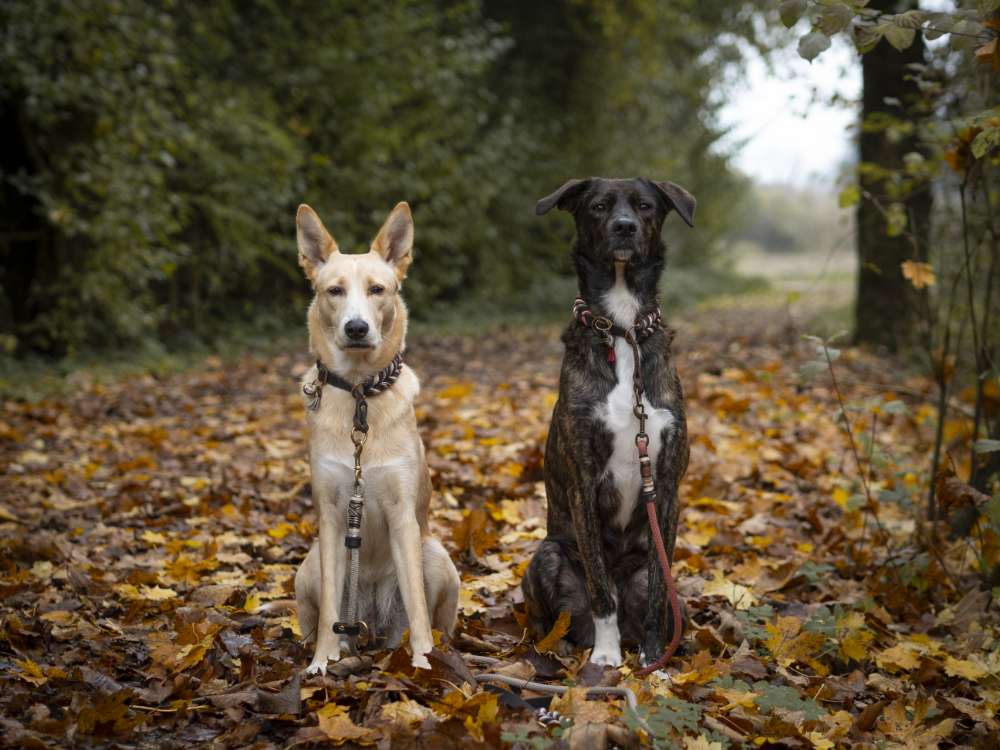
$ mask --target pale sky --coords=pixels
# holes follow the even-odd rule
[[[810,64],[798,56],[794,47],[776,55],[771,70],[755,52],[747,55],[745,83],[734,88],[722,112],[723,123],[733,128],[730,144],[745,139],[746,143],[736,154],[735,165],[758,182],[787,183],[803,186],[815,185],[829,190],[843,162],[854,153],[853,128],[857,118],[856,109],[842,104],[832,106],[827,102],[836,93],[851,103],[860,96],[860,65],[855,51],[838,36],[833,46]]]

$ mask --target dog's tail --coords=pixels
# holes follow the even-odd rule
[[[281,599],[263,603],[256,611],[256,613],[269,614],[298,612],[298,603],[293,599]]]

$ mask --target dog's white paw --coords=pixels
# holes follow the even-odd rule
[[[590,662],[602,666],[618,667],[624,662],[619,648],[614,648],[600,649],[595,647],[592,652],[590,658]]]
[[[310,675],[326,675],[328,663],[339,661],[341,657],[339,647],[325,652],[318,650],[314,656],[313,660],[307,668],[306,673]]]
[[[594,618],[595,634],[595,642],[590,658],[592,663],[602,666],[619,667],[623,662],[620,646],[620,638],[616,614]]]
[[[431,670],[431,666],[425,654],[421,653],[414,653],[411,661],[412,667]]]

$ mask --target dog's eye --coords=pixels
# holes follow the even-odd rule
[[[381,295],[385,291],[385,287],[381,285],[376,284],[371,286],[369,290],[370,294],[375,295]]]
[[[342,296],[344,293],[344,289],[339,286],[334,286],[327,289],[328,293],[332,296]]]
[[[601,211],[605,210],[606,207],[604,203],[599,202],[594,204],[593,203],[592,209],[595,211]]]
[[[642,210],[647,210],[651,208],[652,206],[648,202],[642,201],[639,204],[639,209]]]

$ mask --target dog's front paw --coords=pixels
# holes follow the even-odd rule
[[[620,649],[609,645],[604,647],[595,647],[592,652],[589,661],[600,666],[620,667],[623,661]]]
[[[411,663],[414,668],[431,670],[431,666],[425,654],[419,653],[415,653],[412,658]]]
[[[623,662],[620,645],[620,638],[616,615],[612,613],[608,616],[594,618],[595,634],[594,646],[590,658],[590,662],[602,666],[619,667]]]
[[[306,673],[310,675],[325,675],[327,668],[329,662],[336,662],[340,660],[341,656],[339,647],[322,650],[318,648],[311,663],[306,669]]]

